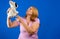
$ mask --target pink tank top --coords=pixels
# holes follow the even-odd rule
[[[38,30],[32,35],[30,36],[29,34],[23,26],[22,23],[18,23],[20,24],[20,33],[18,39],[38,39],[38,35],[37,34]],[[40,25],[40,20],[37,18],[36,17],[35,22],[38,22]],[[26,19],[22,18],[25,23],[27,24]],[[30,22],[29,24],[29,28],[31,26],[33,22]]]

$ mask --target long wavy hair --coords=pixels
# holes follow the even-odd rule
[[[27,10],[27,12],[29,8],[31,8],[32,12],[32,13],[31,17],[38,18],[38,9],[32,6],[28,8]],[[35,21],[31,19],[29,19],[32,21]],[[27,17],[27,16],[28,15],[24,16]]]

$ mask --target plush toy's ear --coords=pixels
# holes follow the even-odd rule
[[[18,7],[18,6],[15,2],[15,6]]]

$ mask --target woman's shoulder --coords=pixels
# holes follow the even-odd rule
[[[35,21],[40,21],[40,19],[38,18],[36,18]]]
[[[40,23],[40,19],[38,18],[36,18],[35,21],[36,22]]]

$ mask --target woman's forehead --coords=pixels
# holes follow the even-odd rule
[[[32,12],[32,9],[31,8],[28,8],[27,12],[28,11]]]

